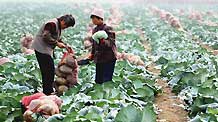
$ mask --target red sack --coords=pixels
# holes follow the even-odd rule
[[[2,57],[4,58],[0,58],[0,65],[2,65],[8,62],[10,62],[10,59],[6,58]]]
[[[68,46],[66,47],[67,51],[68,52],[64,52],[60,62],[62,63],[60,64],[67,63],[64,61],[69,54],[74,54],[74,52],[72,48]]]
[[[25,108],[28,108],[26,107],[30,105],[29,104],[31,103],[31,101],[39,98],[43,96],[47,96],[43,93],[35,93],[35,94],[28,96],[24,96],[21,101]]]
[[[56,81],[55,82],[55,88],[58,94],[61,94],[66,91],[70,88],[76,84],[77,84],[78,80],[78,66],[77,61],[75,57],[74,52],[71,47],[67,47],[67,52],[64,52],[60,62],[59,63],[57,68],[56,69],[56,75],[58,76]]]

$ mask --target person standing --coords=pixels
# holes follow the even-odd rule
[[[34,39],[32,45],[33,50],[34,48],[35,53],[40,69],[42,77],[42,81],[43,93],[47,95],[49,95],[54,92],[53,89],[53,85],[55,73],[55,69],[53,57],[55,47],[57,46],[60,48],[66,48],[66,45],[62,42],[60,37],[61,35],[61,31],[69,27],[73,27],[75,24],[75,20],[73,16],[68,14],[67,15],[61,16],[62,17],[52,19],[44,23],[39,30]]]
[[[92,30],[92,36],[90,39],[90,40],[92,43],[92,50],[90,56],[86,59],[78,61],[78,64],[81,65],[89,64],[89,63],[92,59],[96,65],[96,69],[95,82],[99,84],[101,84],[108,81],[112,81],[113,74],[116,62],[116,52],[117,50],[115,42],[115,33],[112,28],[104,23],[104,11],[101,9],[95,9],[91,14],[90,18],[92,19],[92,23],[97,26]]]

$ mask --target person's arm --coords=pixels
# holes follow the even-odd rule
[[[91,62],[94,58],[95,49],[94,46],[94,40],[90,38],[90,41],[92,41],[92,48],[91,52],[87,58],[77,61],[78,65],[86,65],[90,64],[90,60]]]
[[[60,48],[66,48],[67,46],[65,43],[57,41],[56,45]]]
[[[103,42],[104,42],[106,46],[111,47],[115,44],[115,31],[114,33],[113,28],[108,26],[108,27],[105,28],[105,32],[108,34],[108,38],[103,40]]]
[[[56,31],[56,27],[55,23],[54,23],[50,22],[52,23],[47,23],[44,28],[43,35],[42,33],[43,39],[47,44],[52,45],[57,45],[58,41],[56,40],[58,35]]]

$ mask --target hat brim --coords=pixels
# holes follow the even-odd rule
[[[90,16],[91,20],[93,17],[97,17],[103,19],[103,18],[96,15],[91,14],[93,15]]]

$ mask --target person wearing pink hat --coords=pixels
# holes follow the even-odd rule
[[[90,18],[91,18],[94,25],[96,25],[96,26],[92,31],[92,38],[90,38],[90,40],[92,43],[92,50],[90,55],[89,58],[79,61],[78,62],[79,65],[89,64],[89,63],[92,59],[96,65],[96,74],[95,79],[96,83],[101,84],[108,81],[112,81],[113,74],[117,58],[116,57],[116,50],[117,50],[115,42],[115,33],[112,28],[104,23],[104,11],[101,9],[95,9],[91,14]]]

